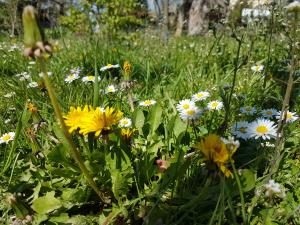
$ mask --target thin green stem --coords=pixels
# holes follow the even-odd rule
[[[246,213],[245,206],[245,202],[243,194],[243,189],[242,191],[241,183],[239,177],[239,176],[236,169],[233,161],[232,160],[230,161],[233,169],[234,176],[236,180],[238,187],[241,200],[242,208],[243,225],[247,225],[248,223]]]
[[[69,149],[70,153],[78,165],[80,169],[85,177],[88,183],[91,187],[96,193],[103,202],[108,203],[109,203],[108,199],[107,199],[94,181],[90,173],[86,167],[80,155],[73,142],[70,134],[65,124],[60,107],[58,103],[49,79],[47,72],[45,63],[43,59],[39,59],[39,63],[44,76],[43,76],[48,93],[56,116],[61,126],[61,129],[65,138],[69,146],[68,150]]]

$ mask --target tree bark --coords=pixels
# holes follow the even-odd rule
[[[169,0],[164,0],[163,5],[163,11],[164,9],[163,17],[164,15],[163,20],[163,42],[166,44],[168,42],[169,36]]]
[[[208,30],[210,21],[216,21],[220,20],[221,17],[225,17],[227,9],[226,0],[193,0],[191,8],[189,12],[188,34],[189,35],[200,35],[205,34]]]

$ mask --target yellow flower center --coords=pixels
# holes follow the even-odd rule
[[[247,132],[247,128],[245,127],[240,127],[238,130],[242,133],[246,133]]]
[[[199,97],[199,98],[204,96],[204,94],[203,93],[199,93],[198,92],[197,97]]]
[[[9,134],[5,135],[2,139],[4,141],[6,141],[10,140],[11,136]]]
[[[108,66],[109,68],[113,66],[112,64],[107,64],[107,68]]]
[[[192,116],[195,114],[195,110],[189,110],[185,113],[187,113],[187,115]]]
[[[186,109],[190,108],[190,105],[186,103],[187,104],[183,104],[182,107],[182,108],[186,110]]]
[[[214,102],[211,104],[212,108],[216,108],[219,104],[218,102]]]
[[[265,134],[268,130],[269,129],[265,126],[261,125],[262,126],[258,126],[256,129],[257,132],[263,134]]]
[[[268,115],[272,115],[273,114],[272,111],[267,111],[266,114]]]
[[[73,74],[69,75],[69,79],[73,79],[75,76],[76,75]]]
[[[145,100],[144,103],[146,105],[151,105],[151,100]]]
[[[122,123],[125,125],[129,124],[128,123],[127,119],[126,121],[125,119]]]
[[[89,81],[94,80],[94,76],[88,76],[87,78]]]
[[[292,118],[292,114],[291,113],[287,113],[286,117],[287,119],[291,119]]]

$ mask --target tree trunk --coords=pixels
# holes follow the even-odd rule
[[[169,34],[169,0],[164,0],[163,5],[163,12],[164,10],[163,17],[163,42],[166,44],[168,42]]]
[[[216,22],[220,20],[221,18],[226,16],[227,7],[226,2],[226,0],[193,0],[191,8],[189,12],[188,34],[191,35],[200,35],[205,34],[208,30],[209,26],[209,22],[212,21]]]
[[[177,37],[181,36],[183,30],[185,15],[184,8],[184,4],[183,4],[179,6],[178,11],[177,23],[176,26],[175,37]]]

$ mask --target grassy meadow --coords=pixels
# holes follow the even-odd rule
[[[273,22],[261,21],[242,27],[227,27],[200,37],[171,37],[167,44],[161,41],[161,33],[158,29],[146,28],[130,33],[121,33],[118,39],[111,39],[98,35],[78,35],[60,30],[45,32],[52,46],[52,56],[43,58],[24,57],[22,39],[3,37],[0,47],[0,216],[0,224],[88,225],[92,224],[199,225],[206,224],[243,225],[300,225],[300,128],[299,123],[300,105],[299,27],[294,19],[282,11]]]

